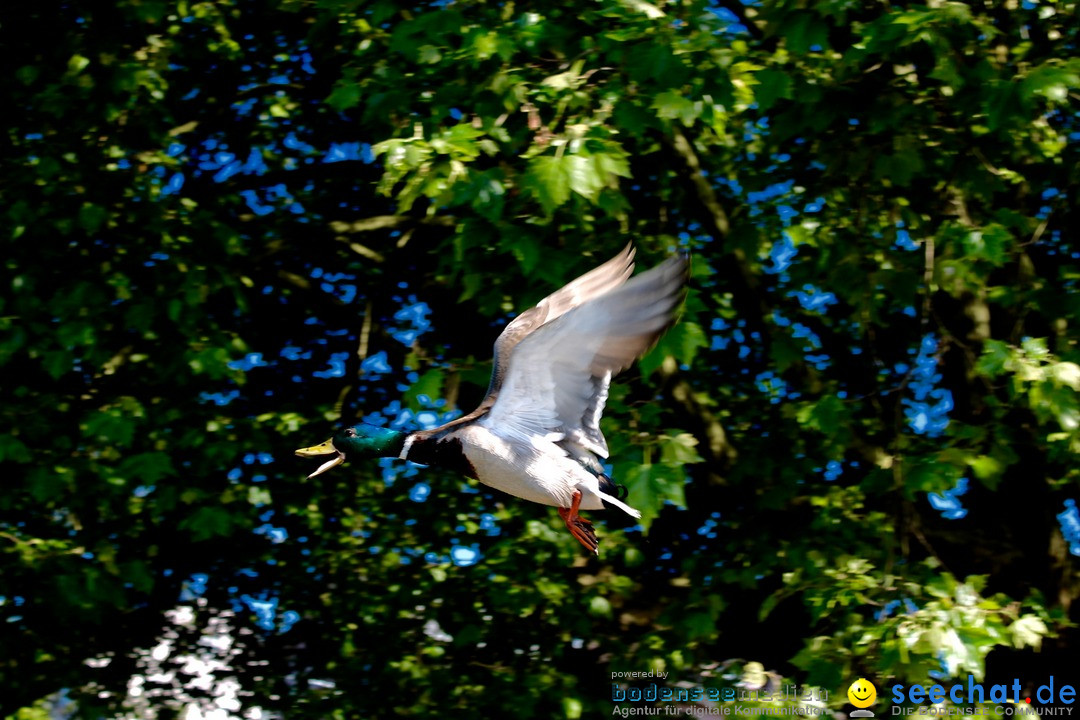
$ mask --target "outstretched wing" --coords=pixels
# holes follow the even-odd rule
[[[620,253],[610,260],[572,281],[511,321],[495,341],[493,370],[488,390],[489,397],[498,391],[504,380],[513,350],[520,342],[537,329],[563,315],[572,309],[619,286],[629,278],[634,268],[633,258],[635,253],[632,244],[628,244]]]
[[[605,404],[611,377],[630,365],[654,343],[671,322],[682,293],[688,269],[688,259],[679,255],[627,281],[624,275],[605,271],[604,293],[592,292],[585,300],[568,304],[561,311],[513,342],[503,364],[505,370],[493,383],[496,389],[494,402],[479,422],[501,436],[527,442],[536,437],[573,444],[607,458],[607,444],[598,425]],[[608,263],[550,297],[557,298],[575,284],[612,265]]]

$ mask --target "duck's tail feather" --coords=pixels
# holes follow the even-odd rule
[[[641,513],[623,502],[621,501],[628,496],[628,492],[625,486],[614,483],[612,479],[601,472],[597,477],[599,481],[599,494],[603,501],[617,507],[636,519],[641,517]]]
[[[624,500],[628,495],[628,489],[623,485],[617,484],[608,476],[600,471],[597,475],[600,492],[615,496],[618,500]]]

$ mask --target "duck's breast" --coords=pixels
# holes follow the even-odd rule
[[[514,442],[481,425],[472,425],[458,432],[465,456],[474,469],[476,478],[484,484],[520,498],[541,504],[558,507],[570,507],[574,488],[589,475],[579,464],[573,461],[554,443],[543,441],[536,443]]]

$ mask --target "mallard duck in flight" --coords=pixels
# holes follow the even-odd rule
[[[605,501],[636,518],[641,514],[616,496],[616,487],[596,457],[607,458],[608,446],[599,426],[612,376],[625,369],[653,345],[672,322],[688,275],[688,258],[678,255],[632,278],[634,249],[629,244],[620,254],[553,293],[509,323],[495,342],[493,371],[486,397],[474,411],[436,428],[408,433],[366,425],[345,428],[323,444],[295,451],[300,457],[335,455],[308,476],[314,477],[342,463],[346,457],[393,457],[452,470],[522,499],[556,507],[571,534],[589,551],[596,553],[599,545],[592,525],[578,510],[599,510]]]

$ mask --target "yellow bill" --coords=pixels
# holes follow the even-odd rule
[[[313,457],[330,454],[336,454],[336,456],[323,464],[312,473],[307,476],[309,479],[323,473],[344,462],[346,456],[335,448],[331,439],[318,445],[306,448],[298,449],[295,454],[301,457]]]

